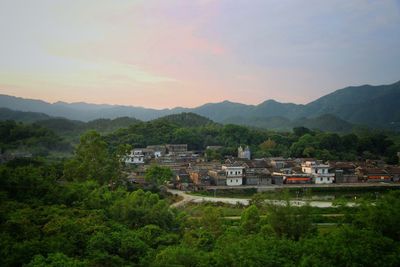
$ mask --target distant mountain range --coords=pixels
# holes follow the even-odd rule
[[[113,105],[100,105],[96,104],[56,102],[52,104],[39,100],[26,99],[7,95],[0,95],[0,107],[18,111],[37,112],[42,114],[29,114],[37,118],[49,116],[58,117],[63,117],[73,120],[87,121],[101,118],[110,119],[121,117],[132,117],[144,121],[156,119],[164,116],[186,112],[194,113],[220,123],[234,123],[258,127],[284,130],[296,126],[317,126],[321,129],[321,122],[326,130],[330,130],[332,125],[334,131],[351,128],[353,124],[359,124],[374,127],[400,130],[400,81],[393,84],[376,86],[366,85],[344,88],[322,97],[306,105],[301,105],[290,103],[282,103],[272,100],[268,100],[258,105],[249,105],[227,101],[216,103],[210,103],[194,108],[152,109],[140,107]],[[5,110],[0,110],[0,119],[5,116]]]

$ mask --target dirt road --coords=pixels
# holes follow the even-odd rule
[[[184,199],[171,205],[171,207],[178,207],[183,206],[191,202],[193,203],[212,202],[220,202],[234,205],[236,204],[249,205],[250,198],[236,198],[214,197],[210,197],[191,195],[183,191],[172,189],[167,189],[170,193],[179,195]],[[325,208],[334,207],[333,202],[323,201],[310,201],[309,204],[312,207]],[[303,206],[307,204],[307,201],[297,200],[291,200],[290,203],[294,206]],[[266,202],[276,205],[284,205],[286,201],[278,200],[266,200]],[[355,206],[355,203],[347,203],[348,206]]]

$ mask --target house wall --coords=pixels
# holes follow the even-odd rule
[[[226,173],[226,175],[229,179],[229,177],[235,177],[233,178],[240,177],[240,179],[243,175],[243,168],[241,167],[225,167],[224,169]]]
[[[127,156],[125,159],[125,163],[130,164],[144,164],[144,157],[142,156],[138,156],[134,155],[136,156]]]
[[[287,178],[285,181],[286,184],[307,184],[311,183],[311,179],[305,177],[302,177],[298,178]]]
[[[282,185],[283,183],[283,177],[281,176],[273,176],[272,179],[272,183],[276,185]]]
[[[371,176],[367,176],[367,181],[370,182],[391,182],[391,176],[387,175],[369,175]]]
[[[226,180],[226,185],[231,186],[235,186],[242,185],[242,178],[236,177],[228,177]]]
[[[394,176],[393,174],[392,180],[395,182],[399,182],[400,180],[400,175],[399,174],[395,174]]]
[[[215,185],[220,186],[226,186],[227,184],[227,179],[225,178],[219,178],[215,179],[214,177],[214,181]]]
[[[245,184],[248,185],[256,185],[260,184],[260,179],[257,177],[246,177],[246,179]]]
[[[259,179],[259,184],[262,185],[271,185],[272,183],[272,177],[263,177]]]
[[[332,177],[327,176],[323,176],[321,177],[315,177],[314,180],[315,184],[332,184],[334,180],[334,178]]]
[[[335,175],[335,182],[338,183],[357,183],[358,181],[358,176],[354,174],[345,174],[338,172],[336,172]]]

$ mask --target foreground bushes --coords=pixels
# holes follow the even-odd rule
[[[181,212],[170,208],[166,201],[157,194],[140,190],[130,192],[123,186],[111,187],[93,180],[62,182],[59,167],[44,163],[35,165],[13,166],[1,165],[0,170],[0,181],[2,186],[0,190],[0,266],[209,266],[400,266],[400,240],[399,236],[400,208],[400,192],[392,192],[373,205],[365,204],[358,208],[356,214],[346,217],[346,221],[326,234],[318,234],[312,220],[312,212],[308,207],[298,208],[289,205],[281,207],[265,206],[261,202],[244,210],[241,219],[234,223],[226,221],[217,207],[208,207],[192,218]],[[267,217],[260,216],[259,208],[267,211]]]

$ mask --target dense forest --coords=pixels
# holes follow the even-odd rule
[[[71,144],[50,130],[37,124],[24,124],[13,121],[0,121],[0,152],[15,151],[19,153],[23,152],[33,154],[37,156],[41,156],[48,155],[50,151],[60,151],[71,152],[72,148]]]
[[[255,197],[251,206],[244,209],[238,222],[223,218],[219,207],[210,206],[197,216],[190,216],[184,211],[169,207],[174,198],[156,184],[149,190],[142,190],[126,183],[119,158],[128,147],[119,146],[116,150],[110,149],[106,138],[93,131],[83,135],[72,157],[62,162],[50,162],[44,158],[16,159],[0,166],[0,266],[7,266],[400,266],[400,196],[397,191],[383,196],[373,203],[369,202],[361,203],[344,217],[337,226],[328,231],[319,231],[311,219],[311,210],[309,206],[295,207],[288,202],[282,206],[271,206]],[[249,130],[242,138],[252,138],[253,132]],[[221,131],[229,130],[222,127]],[[151,175],[157,175],[157,170]],[[261,216],[261,211],[267,216]]]

